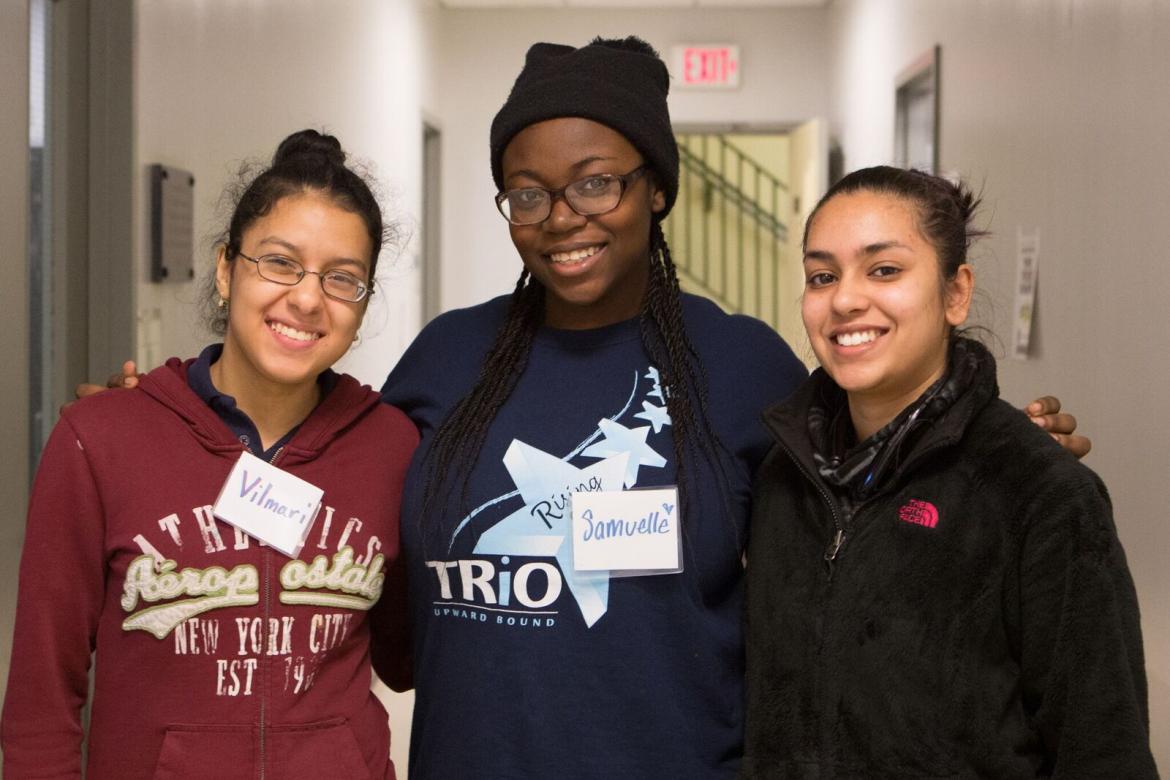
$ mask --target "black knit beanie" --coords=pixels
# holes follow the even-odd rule
[[[502,154],[515,135],[532,124],[559,117],[581,117],[604,124],[620,133],[641,153],[654,171],[656,182],[665,194],[665,210],[655,215],[659,220],[667,215],[676,199],[679,175],[679,157],[667,106],[670,74],[652,46],[633,35],[624,39],[594,39],[590,44],[580,48],[550,43],[536,43],[528,50],[524,67],[517,78],[506,102],[494,118],[490,132],[492,172],[497,189],[503,189]]]

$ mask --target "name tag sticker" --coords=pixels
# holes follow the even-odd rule
[[[244,452],[236,463],[223,486],[213,508],[214,515],[267,545],[291,557],[298,553],[319,509],[323,490],[248,453]]]
[[[611,577],[675,573],[682,572],[681,555],[680,512],[677,487],[618,491],[578,492],[571,494],[574,568],[578,572],[608,571]]]

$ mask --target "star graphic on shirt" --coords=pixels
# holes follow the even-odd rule
[[[655,434],[659,433],[662,427],[671,424],[671,420],[667,408],[654,405],[647,401],[643,401],[643,411],[635,414],[634,417],[646,420],[652,424]]]
[[[650,430],[649,426],[631,429],[611,420],[601,418],[599,426],[605,438],[582,451],[581,456],[596,458],[607,458],[624,453],[628,454],[629,459],[626,466],[625,487],[631,487],[636,484],[638,471],[641,466],[662,467],[666,465],[666,459],[655,451],[646,441]]]
[[[650,366],[647,373],[644,378],[652,380],[653,384],[653,388],[648,394],[648,396],[657,398],[665,403],[665,400],[660,382],[660,375],[657,368]]]
[[[487,555],[516,555],[538,557],[554,557],[587,625],[591,626],[607,612],[609,572],[578,572],[574,569],[571,544],[565,543],[572,530],[571,510],[568,504],[569,493],[580,491],[620,491],[629,456],[623,452],[581,469],[520,441],[513,441],[503,459],[525,505],[504,518],[482,534],[475,548],[475,553]]]

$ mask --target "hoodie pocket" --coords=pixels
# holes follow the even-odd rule
[[[156,765],[154,775],[155,780],[186,780],[199,777],[227,780],[250,780],[256,776],[256,744],[253,727],[249,725],[187,724],[174,724],[167,727]]]
[[[267,731],[266,750],[269,777],[277,778],[304,779],[331,777],[364,780],[370,779],[369,770],[357,740],[346,718],[336,718],[307,724],[271,726]]]
[[[259,776],[260,750],[259,728],[250,725],[176,724],[167,728],[154,773],[155,780],[187,780],[213,777],[219,780],[252,780]],[[345,718],[335,718],[314,723],[270,726],[264,730],[264,760],[267,777],[293,780],[328,777],[369,780],[369,770],[357,741]]]

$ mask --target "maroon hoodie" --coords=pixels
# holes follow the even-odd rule
[[[95,652],[95,679],[88,739],[87,776],[92,780],[144,778],[393,778],[386,713],[370,691],[370,626],[386,646],[402,646],[403,668],[409,668],[398,528],[401,487],[418,434],[407,418],[353,378],[344,375],[276,457],[276,465],[324,489],[323,504],[297,559],[291,559],[213,518],[210,508],[244,446],[186,384],[187,364],[174,359],[142,378],[138,390],[103,393],[68,406],[46,446],[33,488],[23,555],[11,667],[1,729],[6,779],[81,776],[81,709],[86,700],[91,652]],[[393,686],[409,685],[409,680],[387,680]]]

